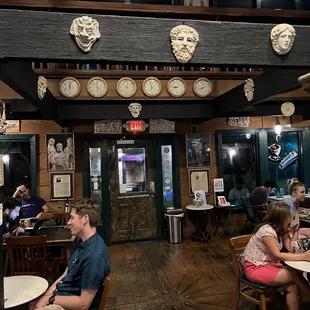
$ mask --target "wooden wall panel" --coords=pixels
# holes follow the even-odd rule
[[[82,16],[81,14],[39,11],[25,11],[0,9],[0,39],[1,45],[0,58],[41,59],[88,61],[105,61],[168,64],[173,64],[177,63],[171,50],[169,35],[170,31],[173,27],[184,23],[196,29],[199,33],[200,41],[193,58],[191,64],[202,65],[243,65],[272,67],[277,66],[287,66],[310,67],[310,60],[308,56],[310,47],[310,26],[294,25],[297,35],[292,49],[288,55],[280,57],[273,52],[270,42],[270,32],[275,24],[228,22],[171,19],[165,18],[155,18],[124,16],[101,15],[91,14],[100,24],[101,37],[92,48],[89,53],[83,53],[77,46],[69,31],[73,19]]]

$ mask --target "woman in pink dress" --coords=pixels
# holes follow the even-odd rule
[[[247,279],[254,283],[272,286],[276,286],[283,285],[287,292],[286,299],[287,305],[289,310],[299,310],[299,289],[306,295],[310,297],[310,288],[309,284],[302,276],[299,272],[290,267],[285,266],[280,263],[286,260],[291,261],[310,261],[310,251],[300,254],[280,252],[283,246],[282,238],[286,236],[290,224],[292,219],[292,214],[289,206],[282,202],[274,202],[268,206],[267,213],[262,223],[258,227],[246,247],[241,259],[243,265],[244,273]]]

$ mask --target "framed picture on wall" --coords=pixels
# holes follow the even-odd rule
[[[196,169],[191,169],[189,170],[188,170],[189,190],[189,196],[194,196],[194,192],[197,191],[204,191],[206,195],[210,195],[209,176],[209,170],[207,169],[202,170]]]
[[[50,134],[46,134],[46,142],[47,162],[47,166],[48,171],[69,171],[75,170],[75,156],[74,133],[52,133]]]
[[[74,172],[72,171],[64,171],[62,172],[50,172],[50,199],[51,201],[60,200],[73,200],[74,196]]]
[[[186,6],[204,7],[209,7],[209,0],[181,0],[181,4],[182,4]]]
[[[186,134],[186,154],[187,168],[207,168],[211,167],[211,147],[210,143],[211,139],[210,134]]]

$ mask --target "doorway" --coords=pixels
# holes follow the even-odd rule
[[[180,178],[178,140],[175,135],[155,136],[147,137],[131,137],[118,139],[114,137],[93,136],[86,138],[86,146],[84,151],[83,186],[83,195],[97,200],[100,204],[102,209],[100,223],[98,230],[107,244],[121,242],[157,239],[165,236],[167,230],[164,215],[166,208],[180,208]]]

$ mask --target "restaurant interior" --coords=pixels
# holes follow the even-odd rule
[[[0,309],[28,309],[28,303],[43,295],[51,284],[66,270],[72,250],[77,241],[68,224],[72,202],[88,197],[100,204],[100,217],[97,232],[106,244],[111,261],[111,273],[105,283],[98,310],[211,309],[309,309],[310,297],[301,292],[299,307],[286,305],[285,285],[260,285],[246,278],[238,259],[264,221],[270,207],[293,197],[291,185],[296,182],[305,189],[298,206],[301,230],[310,226],[310,110],[307,106],[310,98],[310,0],[140,0],[106,1],[0,0],[0,11],[0,220],[1,235],[0,250]],[[282,264],[307,278],[310,268],[308,260],[283,259]],[[26,197],[34,200],[39,210],[30,209],[21,202]],[[267,196],[262,200],[254,201],[257,188]],[[16,291],[28,291],[25,295]],[[7,208],[8,202],[15,206]]]

